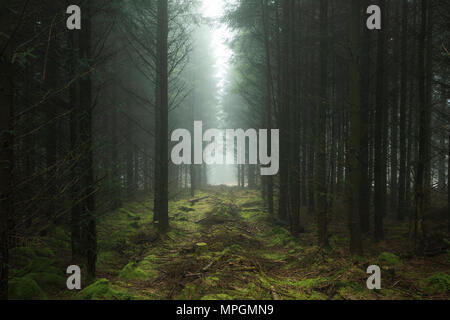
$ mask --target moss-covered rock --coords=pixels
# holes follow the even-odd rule
[[[443,294],[450,292],[450,275],[446,273],[442,272],[438,272],[427,278],[423,281],[422,281],[421,285],[425,293],[430,295]]]
[[[33,278],[26,276],[28,277],[14,278],[9,281],[8,295],[9,299],[16,300],[46,300],[47,296],[43,290],[39,286]]]

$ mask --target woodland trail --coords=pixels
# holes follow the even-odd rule
[[[364,257],[351,258],[346,251],[346,237],[338,231],[330,238],[332,249],[325,251],[315,246],[315,223],[307,223],[305,233],[294,239],[286,228],[275,225],[264,211],[258,192],[224,187],[215,187],[208,191],[199,193],[194,200],[188,198],[170,202],[170,217],[171,229],[166,235],[160,236],[155,232],[148,213],[152,201],[140,201],[129,205],[109,217],[100,226],[98,274],[101,279],[81,292],[81,299],[205,299],[209,300],[254,299],[270,300],[291,299],[411,299],[422,293],[410,288],[416,279],[424,278],[423,273],[435,271],[442,266],[436,261],[436,269],[420,270],[420,261],[416,261],[413,272],[406,263],[393,267],[387,266],[388,278],[383,279],[384,288],[377,292],[365,288],[367,276],[364,270],[375,261],[388,260],[391,256],[374,252]],[[107,225],[115,225],[116,230],[102,228]],[[408,276],[399,276],[403,272]]]

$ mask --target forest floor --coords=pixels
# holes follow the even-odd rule
[[[76,294],[58,286],[66,278],[57,267],[66,265],[70,247],[62,242],[67,241],[68,234],[56,227],[53,236],[59,233],[59,241],[55,240],[47,249],[31,250],[22,248],[21,254],[28,253],[31,263],[15,258],[15,263],[22,263],[22,271],[17,273],[12,281],[12,290],[20,299],[19,290],[21,278],[34,280],[43,291],[34,290],[37,298],[70,299],[204,299],[210,300],[247,299],[279,300],[288,299],[335,299],[339,300],[378,299],[450,299],[450,250],[430,257],[413,257],[407,253],[408,224],[391,223],[386,226],[386,240],[378,244],[372,242],[369,235],[364,241],[365,254],[361,257],[351,257],[348,251],[348,237],[345,222],[333,221],[330,233],[330,249],[324,250],[316,246],[316,225],[311,214],[302,214],[306,232],[296,238],[292,237],[288,229],[274,224],[263,209],[259,192],[226,187],[215,187],[203,192],[199,192],[194,200],[187,197],[169,203],[171,230],[165,235],[158,235],[152,222],[152,199],[141,199],[128,203],[122,208],[101,218],[98,227],[98,280]],[[368,290],[366,286],[366,268],[374,263],[382,267],[382,290]],[[61,281],[55,281],[50,272],[58,273]],[[45,271],[48,280],[44,281],[42,275]]]

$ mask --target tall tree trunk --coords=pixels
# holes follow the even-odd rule
[[[93,143],[92,120],[93,107],[92,94],[91,66],[92,60],[91,44],[92,38],[91,7],[91,3],[84,7],[83,16],[83,26],[80,37],[80,57],[87,61],[88,67],[87,73],[80,81],[80,102],[82,113],[80,124],[81,141],[84,145],[83,164],[83,188],[84,192],[83,211],[83,216],[86,238],[86,247],[87,271],[89,279],[94,279],[96,274],[97,248],[97,233],[96,229],[95,204],[94,170],[93,153]]]
[[[407,155],[407,146],[406,129],[407,117],[406,113],[407,103],[407,89],[408,83],[407,72],[408,74],[407,65],[407,47],[408,25],[408,0],[402,0],[402,20],[401,43],[400,63],[401,65],[400,69],[401,77],[400,81],[401,85],[400,94],[400,150],[399,148],[400,156],[399,185],[398,192],[398,206],[397,217],[401,222],[405,216],[406,185]]]
[[[45,0],[42,14],[51,19],[48,36],[46,44],[46,50],[43,74],[43,87],[44,92],[50,92],[50,96],[45,106],[45,112],[47,124],[45,142],[46,157],[48,192],[48,202],[46,206],[46,214],[49,219],[55,219],[56,209],[55,204],[58,202],[56,198],[57,192],[58,175],[57,170],[57,136],[58,138],[57,127],[58,99],[55,90],[58,85],[57,54],[58,38],[56,37],[58,26],[56,22],[58,21],[58,6],[56,2],[52,0]]]
[[[418,61],[419,87],[419,143],[418,158],[416,170],[415,189],[415,207],[414,230],[414,252],[419,255],[423,254],[423,243],[424,237],[423,222],[423,218],[425,203],[425,175],[427,158],[428,131],[428,125],[427,121],[429,116],[429,106],[427,102],[426,91],[426,73],[425,66],[426,44],[428,10],[429,1],[425,0],[422,0],[421,5],[421,31],[419,36]]]
[[[391,103],[391,131],[390,173],[390,208],[393,212],[397,212],[398,206],[398,131],[399,95],[399,66],[401,45],[400,36],[401,38],[400,29],[400,23],[395,23],[393,34],[395,41],[393,51],[394,66],[392,68],[392,80]],[[401,21],[400,17],[401,13],[400,8],[400,2],[395,2],[395,21]]]
[[[350,245],[350,252],[353,254],[362,255],[362,245],[360,228],[359,209],[359,194],[361,179],[361,166],[359,158],[360,153],[361,131],[361,115],[360,78],[360,57],[361,53],[360,36],[361,15],[360,14],[360,0],[351,0],[351,11],[349,21],[349,35],[351,55],[352,59],[350,63],[349,72],[349,91],[350,125],[349,148],[348,152],[349,160],[349,185],[347,186],[348,202],[350,204],[349,213]]]
[[[433,31],[433,4],[428,0],[427,17],[426,47],[426,60],[425,64],[426,82],[426,102],[427,106],[426,119],[425,118],[426,123],[425,134],[426,138],[425,155],[424,184],[424,209],[431,208],[432,174],[432,166],[431,155],[432,135],[431,120],[433,109],[433,103],[432,99],[433,93]]]
[[[370,102],[370,78],[371,74],[370,53],[371,36],[372,32],[363,27],[362,44],[361,68],[365,71],[361,74],[361,150],[360,158],[361,166],[361,180],[359,194],[359,213],[362,233],[368,233],[370,228],[370,196],[371,182],[369,179],[369,124]],[[364,5],[368,5],[370,0],[366,0]]]
[[[69,90],[69,102],[71,110],[70,117],[70,140],[71,158],[73,162],[71,172],[72,177],[76,182],[81,173],[80,166],[77,155],[79,154],[81,145],[79,139],[79,127],[80,111],[79,94],[79,82],[75,81],[71,86]],[[81,207],[79,203],[81,196],[80,187],[78,183],[74,183],[71,189],[72,204],[71,213],[71,240],[72,260],[75,264],[82,255],[81,226]],[[70,73],[72,77],[76,77],[76,70],[78,61],[79,35],[79,31],[73,31],[69,33],[69,40],[71,48],[71,60]]]
[[[157,106],[159,109],[159,135],[157,143],[160,143],[159,152],[159,187],[155,196],[158,206],[156,214],[159,220],[159,230],[164,233],[169,229],[168,212],[168,150],[168,115],[169,111],[168,100],[168,0],[158,0],[157,19],[157,87],[158,85]]]
[[[127,172],[126,179],[126,188],[127,196],[129,199],[133,197],[134,193],[134,185],[135,179],[134,172],[135,174],[134,163],[135,165],[134,159],[135,155],[134,153],[135,149],[132,143],[134,136],[133,128],[130,120],[127,126],[128,130],[127,135],[127,141],[128,139],[126,154],[126,168]]]
[[[272,67],[270,49],[268,18],[268,7],[267,0],[261,0],[261,4],[263,17],[264,41],[265,52],[266,66],[266,94],[265,98],[266,106],[266,124],[268,131],[268,141],[271,141],[272,117],[272,86],[273,88],[272,79]],[[265,176],[265,192],[268,211],[270,216],[273,216],[274,211],[273,192],[273,176]],[[268,145],[268,154],[271,154],[271,142]]]
[[[294,236],[301,232],[300,223],[300,138],[300,129],[298,125],[300,118],[300,88],[300,68],[301,59],[300,55],[296,54],[300,49],[299,45],[300,41],[300,32],[296,31],[301,12],[300,3],[294,0],[290,0],[289,35],[290,39],[289,44],[289,50],[292,61],[289,70],[289,94],[292,98],[292,104],[289,125],[289,155],[290,159],[289,181],[289,214],[291,226],[291,232]]]
[[[12,132],[13,128],[12,123],[13,101],[13,89],[11,55],[11,34],[12,30],[11,26],[12,22],[10,9],[11,1],[4,0],[0,2],[0,33],[3,37],[0,37],[0,47],[2,51],[0,58],[0,151],[0,300],[6,300],[8,297],[9,255],[8,236],[8,222],[10,217],[12,217],[12,175],[11,175],[13,163],[12,154]]]
[[[290,8],[289,1],[282,1],[283,20],[282,35],[282,85],[280,115],[280,178],[278,216],[280,220],[286,221],[288,217],[288,208],[289,198],[288,194],[289,190],[289,130],[290,100],[289,93],[290,80],[288,77],[290,65],[289,44],[289,32],[292,32],[289,29],[289,22]]]
[[[118,150],[119,146],[119,133],[117,105],[113,105],[111,119],[112,123],[111,128],[112,143],[111,154],[111,160],[113,168],[112,174],[113,178],[113,185],[112,199],[112,204],[111,209],[114,210],[118,209],[122,205],[121,200],[121,193],[120,168],[121,166],[119,162]],[[113,93],[115,96],[116,89],[115,85],[113,89]],[[115,98],[114,101],[118,101]]]
[[[328,6],[328,0],[320,0],[320,78],[318,103],[316,111],[316,120],[317,126],[315,148],[316,159],[315,170],[315,186],[316,214],[318,221],[318,242],[321,247],[328,247],[328,210],[327,179],[326,136],[326,115],[329,102],[328,95]]]
[[[385,214],[386,194],[386,158],[383,134],[384,135],[383,129],[386,125],[385,120],[386,107],[385,106],[386,101],[385,97],[386,75],[385,69],[386,39],[387,26],[384,23],[388,20],[384,18],[387,13],[386,10],[386,0],[380,0],[380,5],[383,15],[382,30],[378,31],[377,73],[376,98],[376,113],[375,136],[375,193],[374,197],[375,215],[375,240],[378,241],[382,240],[384,236],[383,227],[383,218]]]

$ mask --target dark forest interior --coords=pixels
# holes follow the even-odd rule
[[[450,2],[445,0],[77,0],[0,0],[0,299],[35,300],[404,300],[449,300],[450,285],[450,110],[449,106],[450,30]],[[206,129],[257,131],[267,133],[267,154],[280,165],[275,175],[263,175],[269,164],[252,162],[250,147],[243,152],[244,163],[239,163],[238,148],[227,145],[225,152],[236,164],[184,162],[175,165],[173,132],[179,128],[194,133],[199,120]],[[66,269],[73,264],[81,268],[81,290],[68,290]],[[366,285],[369,265],[381,268],[381,289],[371,290]],[[80,28],[69,29],[73,12],[66,9],[72,5],[80,7]],[[194,136],[182,156],[206,149],[205,139],[196,144]],[[374,5],[380,9],[380,29],[368,27],[377,23],[377,13],[366,10]],[[279,145],[269,143],[278,137]]]

